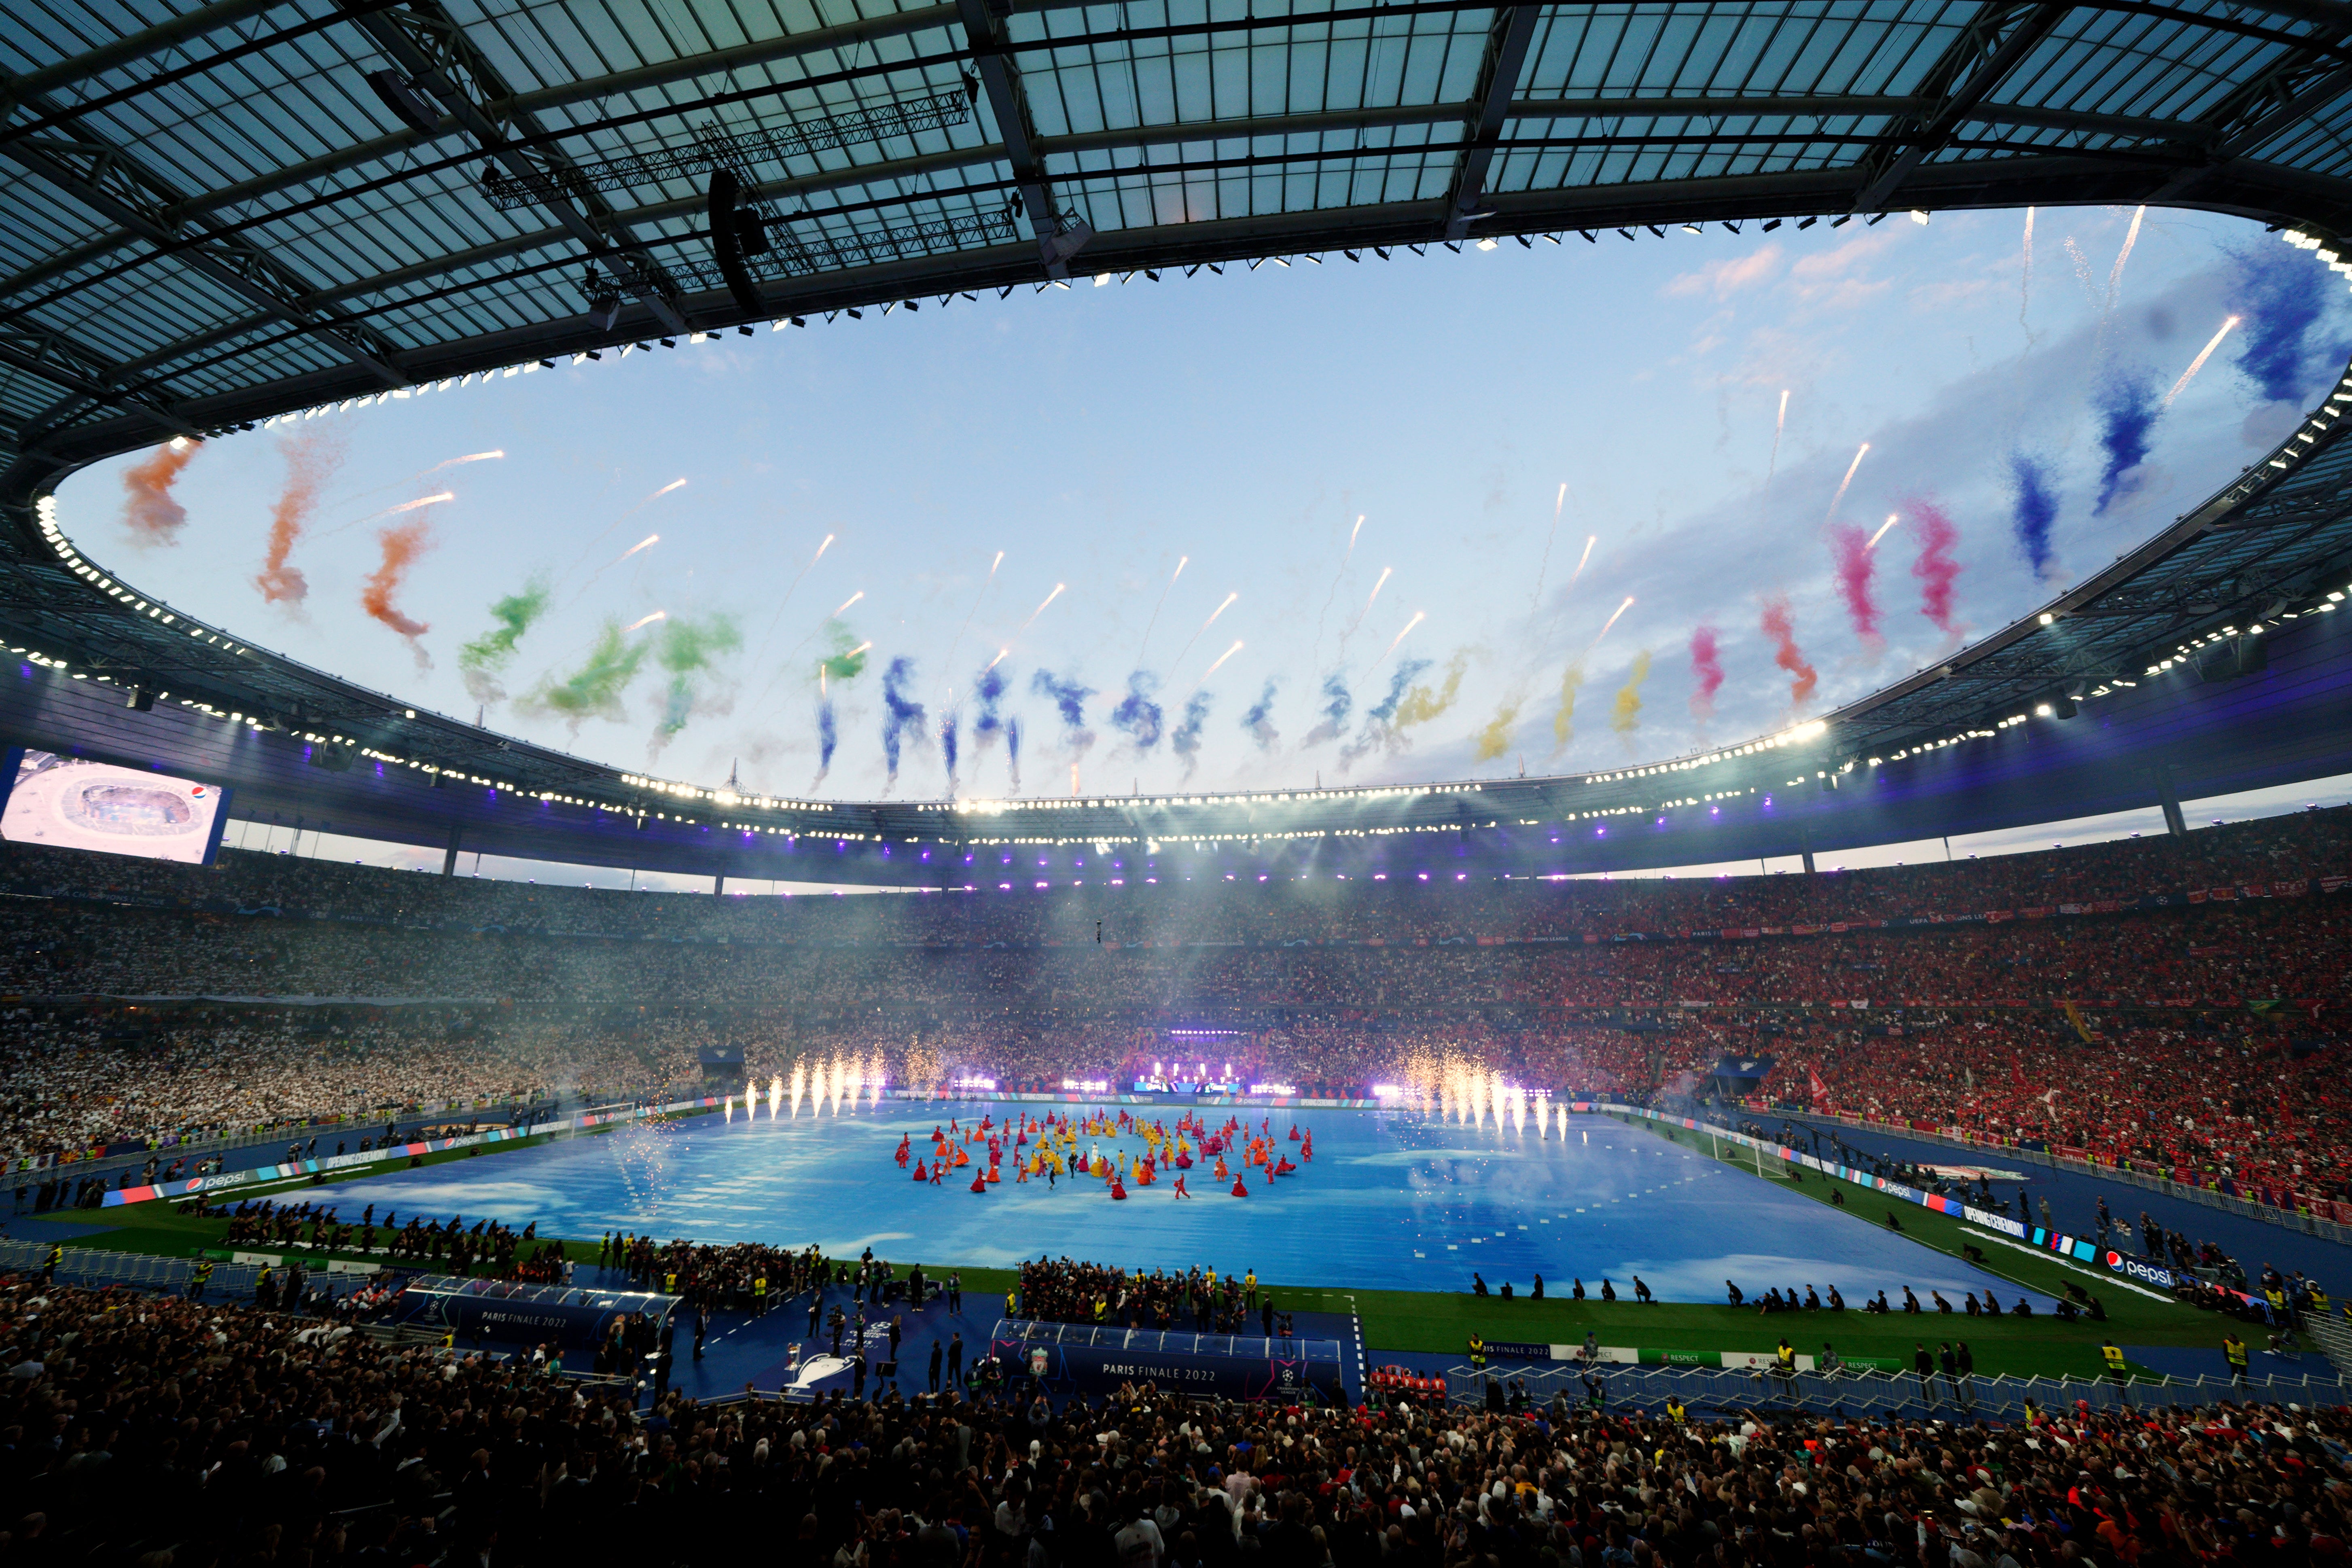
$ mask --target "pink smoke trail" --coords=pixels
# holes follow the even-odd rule
[[[2228,317],[2167,395],[2162,405],[2168,408],[2201,369],[2227,335],[2242,320],[2238,314]]]
[[[1760,623],[1763,633],[1775,644],[1775,666],[1792,675],[1790,695],[1792,704],[1801,708],[1812,695],[1818,684],[1818,673],[1805,658],[1793,637],[1793,623],[1789,602],[1785,595],[1777,595],[1764,602]]]
[[[1830,530],[1837,584],[1856,630],[1866,647],[1874,652],[1885,645],[1880,627],[1881,614],[1873,595],[1874,556],[1866,535],[1860,527],[1838,524]]]
[[[1962,631],[1954,619],[1954,585],[1961,568],[1952,553],[1959,537],[1958,529],[1946,513],[1935,503],[1916,498],[1906,503],[1918,521],[1922,550],[1910,569],[1922,588],[1922,614],[1947,636],[1958,637]]]
[[[430,626],[404,615],[392,603],[415,561],[433,544],[429,518],[421,518],[379,531],[382,557],[379,568],[366,578],[361,603],[369,616],[407,639],[421,668],[430,668],[430,660],[419,639]]]
[[[1695,717],[1703,721],[1714,714],[1716,695],[1726,678],[1720,659],[1717,632],[1710,626],[1702,625],[1692,632],[1689,647],[1695,686],[1690,700],[1690,708]]]
[[[1865,441],[1862,443],[1833,497],[1825,518],[1825,522],[1834,520],[1837,510],[1871,444]]]
[[[146,546],[173,544],[186,520],[185,510],[171,498],[172,487],[203,443],[180,437],[160,447],[146,460],[124,471],[123,479],[125,494],[123,519],[136,544]]]
[[[273,509],[270,531],[263,567],[254,580],[267,602],[300,604],[307,596],[307,582],[302,573],[288,564],[290,552],[318,502],[320,492],[341,463],[343,453],[341,443],[320,436],[296,435],[280,439],[279,446],[288,466],[287,483]]]

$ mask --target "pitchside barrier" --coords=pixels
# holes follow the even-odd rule
[[[1241,1399],[1291,1398],[1302,1395],[1310,1384],[1322,1398],[1340,1380],[1340,1348],[1337,1340],[1261,1338],[1114,1328],[1028,1320],[998,1320],[991,1334],[991,1350],[1009,1378],[1027,1377],[1056,1394],[1116,1393],[1122,1384],[1151,1383],[1165,1392]]]
[[[1916,1374],[1876,1372],[1780,1374],[1773,1372],[1671,1367],[1591,1368],[1604,1410],[1633,1408],[1659,1415],[1671,1396],[1698,1413],[1717,1415],[1799,1410],[1826,1414],[2023,1419],[2029,1406],[2055,1415],[2084,1405],[2100,1411],[2210,1405],[2221,1401],[2342,1405],[2347,1400],[2347,1380],[2331,1370],[2324,1375],[2257,1377],[2240,1384],[2227,1378],[2133,1378],[2123,1384],[2106,1378],[1970,1376],[1954,1384],[1938,1375],[1926,1391]],[[1537,1406],[1548,1406],[1556,1394],[1574,1405],[1591,1406],[1593,1391],[1585,1382],[1585,1368],[1537,1369],[1506,1375],[1457,1365],[1444,1373],[1450,1403],[1483,1405],[1490,1378],[1509,1396],[1521,1384]]]
[[[562,1136],[622,1122],[720,1108],[721,1098],[706,1096],[648,1107],[634,1106],[589,1112],[524,1128],[496,1128],[475,1133],[390,1145],[372,1150],[149,1185],[126,1187],[104,1194],[100,1206],[110,1207],[126,1204],[212,1193],[303,1175],[342,1172],[427,1154],[538,1137]]]
[[[1770,1158],[1841,1180],[1894,1199],[1942,1213],[2010,1239],[2002,1244],[2056,1258],[2074,1271],[2112,1281],[2116,1288],[2145,1297],[2167,1300],[2182,1279],[2171,1267],[2045,1227],[2029,1225],[1966,1203],[1960,1198],[1939,1195],[1747,1134],[1727,1131],[1707,1122],[1604,1101],[1594,1108],[1611,1115],[1635,1118],[1704,1134],[1718,1142],[1748,1151],[1761,1172],[1763,1160]],[[2216,1285],[2222,1293],[2250,1303],[2259,1299]]]
[[[192,1279],[197,1259],[65,1247],[55,1277],[58,1283],[94,1289],[109,1285],[121,1285],[143,1290],[171,1291],[184,1289]],[[0,1238],[0,1272],[41,1274],[48,1259],[51,1244]],[[233,1263],[215,1265],[207,1291],[215,1299],[226,1301],[249,1298],[260,1267]]]

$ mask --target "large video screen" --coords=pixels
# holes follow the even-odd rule
[[[213,784],[26,748],[10,749],[0,762],[0,777],[7,784],[4,807],[0,805],[0,840],[109,852],[193,864],[208,864],[215,853],[223,823],[226,791]]]

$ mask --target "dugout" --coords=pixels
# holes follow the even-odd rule
[[[644,1316],[646,1326],[638,1331],[646,1344],[657,1342],[659,1331],[681,1298],[652,1292],[619,1291],[566,1286],[443,1276],[420,1276],[411,1279],[395,1300],[390,1319],[394,1324],[454,1335],[457,1341],[491,1340],[535,1344],[551,1341],[567,1350],[594,1351],[616,1319]]]
[[[991,1353],[1000,1361],[1008,1378],[1033,1378],[1051,1393],[1113,1394],[1124,1384],[1150,1382],[1165,1392],[1239,1399],[1297,1399],[1310,1384],[1326,1400],[1340,1379],[1340,1346],[1336,1340],[1251,1337],[1116,1328],[1023,1320],[999,1320],[991,1334]]]

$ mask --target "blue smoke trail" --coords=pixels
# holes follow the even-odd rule
[[[1270,751],[1279,740],[1278,732],[1270,721],[1270,712],[1276,694],[1277,681],[1268,678],[1257,700],[1244,715],[1240,723],[1262,751]]]
[[[1021,728],[1017,716],[1007,718],[1003,724],[1003,731],[1006,745],[1011,790],[1017,795],[1021,787],[1019,764],[1020,761]]]
[[[811,787],[812,793],[822,784],[828,773],[838,742],[836,714],[834,703],[829,696],[821,700],[817,710],[818,735],[820,751],[820,767]]]
[[[2048,578],[2055,567],[2050,540],[2059,504],[2046,464],[2019,449],[2010,457],[2013,535],[2018,547],[2037,576]]]
[[[1085,725],[1084,704],[1095,692],[1074,678],[1065,680],[1042,668],[1033,676],[1032,690],[1055,701],[1065,728],[1065,742],[1076,752],[1083,752],[1092,745],[1096,737]]]
[[[910,732],[919,742],[926,713],[923,705],[913,700],[907,693],[914,674],[914,660],[908,656],[895,657],[886,671],[882,691],[884,712],[882,737],[887,767],[887,785],[895,784],[899,772],[902,739]]]
[[[1006,689],[1006,677],[992,665],[977,675],[973,692],[979,708],[971,729],[975,739],[983,745],[1003,729],[999,714],[999,703]]]
[[[1184,761],[1183,777],[1190,778],[1194,771],[1202,743],[1202,727],[1213,699],[1206,690],[1196,690],[1188,698],[1180,721],[1171,738],[1171,750]]]
[[[1322,717],[1304,736],[1302,745],[1311,746],[1336,739],[1346,727],[1352,707],[1352,699],[1342,672],[1335,671],[1325,679],[1320,690],[1325,702],[1320,710]]]
[[[2235,365],[2268,401],[2304,401],[2305,368],[2313,351],[2311,333],[2325,313],[2329,288],[2326,268],[2313,255],[2273,243],[2237,253],[2231,310],[2247,319]]]
[[[1381,701],[1367,711],[1368,720],[1384,724],[1391,721],[1412,679],[1432,667],[1430,660],[1423,658],[1408,658],[1402,660],[1392,675],[1390,688]]]
[[[1110,714],[1109,724],[1129,737],[1138,752],[1149,751],[1158,743],[1163,731],[1164,712],[1161,706],[1150,699],[1159,685],[1158,678],[1148,670],[1137,670],[1129,676],[1127,694]]]
[[[2119,373],[2099,392],[2096,408],[2100,423],[2100,441],[2105,456],[2101,488],[2094,514],[2104,514],[2121,489],[2125,475],[2144,461],[2149,449],[2152,427],[2161,412],[2158,388],[2151,376],[2142,373]]]
[[[948,776],[950,793],[956,788],[958,782],[958,767],[960,752],[957,713],[950,709],[942,718],[940,733],[943,758]]]

